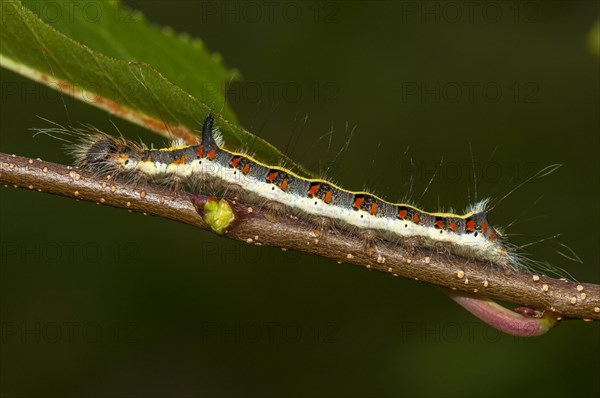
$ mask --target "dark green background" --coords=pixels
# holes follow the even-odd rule
[[[255,396],[599,396],[600,323],[566,322],[542,338],[517,339],[488,328],[431,286],[298,253],[240,244],[184,225],[101,206],[10,188],[0,189],[1,238],[0,311],[1,320],[0,391],[3,396],[34,397],[103,396],[112,397]],[[469,143],[473,149],[478,178],[478,197],[499,197],[540,168],[558,162],[565,166],[544,179],[524,186],[493,211],[492,221],[505,226],[526,210],[521,222],[511,227],[512,241],[521,244],[562,232],[558,241],[572,247],[584,264],[572,263],[555,253],[556,243],[531,247],[532,256],[568,270],[577,280],[600,283],[598,239],[599,211],[599,58],[588,49],[588,34],[598,15],[598,2],[497,2],[493,3],[393,2],[285,2],[283,7],[263,3],[206,3],[157,1],[132,3],[152,21],[201,38],[245,78],[232,86],[232,103],[243,125],[283,149],[289,144],[291,157],[314,170],[325,170],[356,125],[353,140],[328,175],[352,190],[366,187],[391,200],[402,199],[414,177],[413,200],[418,200],[443,156],[443,167],[419,203],[424,209],[463,208],[474,198]],[[33,136],[27,128],[45,125],[36,115],[69,124],[60,95],[2,69],[1,151],[69,163],[56,140]],[[129,136],[160,143],[157,137],[68,98],[64,98],[70,119],[113,131],[111,119]],[[436,90],[442,97],[406,93],[406,88],[422,87]],[[454,88],[462,87],[462,97],[456,100]],[[324,135],[334,126],[332,143]],[[542,194],[541,202],[527,209]]]

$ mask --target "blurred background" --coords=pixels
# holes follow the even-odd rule
[[[0,314],[1,320],[0,393],[6,397],[371,396],[469,396],[588,397],[600,395],[600,323],[565,322],[545,336],[529,339],[512,337],[485,326],[434,287],[300,253],[240,244],[181,224],[88,203],[4,187],[0,191]],[[599,17],[599,3],[581,1],[473,2],[403,1],[291,2],[172,1],[126,2],[153,22],[202,39],[210,50],[220,53],[226,65],[239,70],[243,79],[225,88],[242,125],[288,153],[296,161],[335,180],[351,190],[367,188],[393,201],[408,195],[425,210],[463,209],[476,198],[500,197],[545,166],[557,163],[564,165],[549,177],[527,184],[504,200],[490,216],[495,225],[510,225],[511,241],[521,245],[561,233],[559,238],[530,247],[531,256],[568,271],[576,280],[599,283],[599,58],[590,33]],[[113,132],[112,120],[127,136],[161,144],[164,140],[127,123],[1,68],[2,93],[0,151],[68,164],[70,160],[57,141],[44,137],[33,138],[29,128],[45,126],[36,115],[64,124],[82,121]],[[583,264],[567,260],[555,250],[565,251],[560,242],[579,255]],[[348,141],[335,164],[330,164]]]

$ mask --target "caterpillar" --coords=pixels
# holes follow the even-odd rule
[[[90,133],[78,132],[82,139],[72,147],[78,166],[102,174],[113,173],[163,184],[185,185],[191,192],[204,192],[209,188],[225,197],[242,194],[249,203],[273,203],[294,215],[312,219],[317,218],[330,221],[337,228],[356,234],[372,234],[376,237],[391,242],[444,250],[455,255],[482,260],[506,269],[513,268],[516,262],[500,231],[489,223],[485,200],[473,206],[462,215],[447,213],[430,213],[404,203],[392,203],[366,192],[354,192],[346,190],[327,180],[304,178],[281,166],[263,164],[248,154],[229,151],[223,148],[222,138],[214,125],[214,118],[209,114],[203,123],[201,144],[195,145],[183,145],[176,143],[170,147],[158,149],[150,149],[104,133],[96,130]]]

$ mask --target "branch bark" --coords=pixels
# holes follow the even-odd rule
[[[294,249],[328,258],[338,262],[350,263],[374,270],[430,283],[472,296],[498,299],[553,313],[556,318],[578,318],[586,320],[600,320],[600,285],[568,281],[522,271],[508,273],[484,263],[426,249],[409,250],[399,245],[378,241],[375,250],[367,250],[362,238],[338,231],[326,230],[298,219],[286,216],[277,216],[261,208],[238,202],[230,201],[236,218],[225,233],[227,237],[251,244],[276,246],[285,249]],[[175,196],[166,188],[150,184],[137,186],[105,176],[96,176],[84,170],[43,161],[30,159],[13,155],[0,154],[0,183],[113,206],[190,224],[206,230],[212,230],[198,214],[193,203],[193,194],[179,193]]]

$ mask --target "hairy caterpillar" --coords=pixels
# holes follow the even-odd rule
[[[338,228],[354,233],[373,233],[376,237],[392,242],[439,249],[464,257],[483,260],[506,269],[513,267],[516,259],[509,250],[500,233],[489,223],[486,208],[487,200],[473,206],[463,215],[448,213],[429,213],[408,204],[394,204],[366,192],[353,192],[345,190],[326,180],[303,178],[280,166],[266,165],[243,153],[231,152],[223,148],[220,134],[213,128],[214,118],[209,115],[205,120],[202,131],[202,143],[198,145],[177,145],[160,149],[149,149],[97,131],[89,133],[77,132],[83,139],[73,147],[77,165],[100,174],[113,173],[164,184],[185,185],[191,192],[205,192],[211,190],[223,196],[243,196],[243,200],[259,204],[274,203],[293,214],[308,218],[322,218],[330,221]]]

